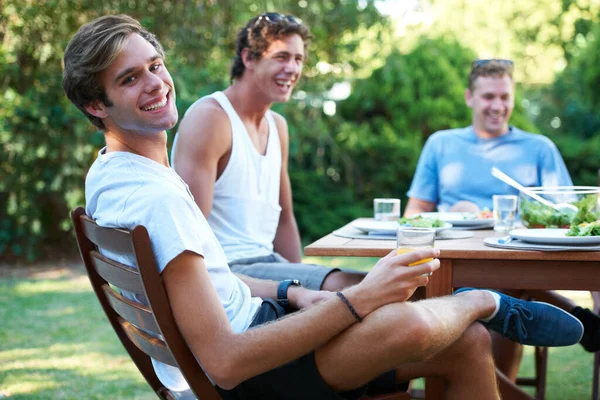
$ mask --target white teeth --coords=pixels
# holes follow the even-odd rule
[[[166,98],[160,102],[153,104],[149,106],[141,108],[145,111],[149,111],[164,107],[167,103],[167,99]]]
[[[291,82],[289,81],[276,81],[277,84],[281,86],[284,86],[288,88],[291,86]]]

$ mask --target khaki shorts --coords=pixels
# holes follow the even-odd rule
[[[336,268],[331,268],[314,264],[291,263],[277,253],[270,254],[272,255],[251,258],[241,259],[230,262],[229,265],[232,272],[241,274],[260,279],[279,281],[287,279],[298,279],[304,287],[314,290],[319,290],[328,275],[335,271],[340,271]]]

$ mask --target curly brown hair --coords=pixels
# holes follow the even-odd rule
[[[242,52],[245,48],[249,48],[249,57],[252,59],[259,59],[273,41],[291,35],[298,34],[302,39],[304,43],[305,56],[307,54],[310,43],[311,36],[309,28],[299,19],[291,15],[275,13],[265,13],[253,18],[242,28],[238,32],[236,39],[236,49],[235,54],[230,72],[230,81],[232,82],[243,75],[245,68],[242,58]]]
[[[95,101],[100,101],[107,106],[113,106],[108,98],[100,80],[101,73],[111,65],[119,55],[126,43],[128,37],[132,34],[138,34],[151,44],[162,58],[166,57],[164,51],[156,36],[143,28],[138,21],[126,15],[112,15],[98,18],[82,26],[73,37],[67,46],[64,57],[63,88],[70,101],[85,114],[94,126],[101,130],[106,129],[101,119],[88,113],[85,106]]]

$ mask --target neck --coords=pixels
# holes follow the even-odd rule
[[[261,91],[253,87],[251,82],[247,82],[242,77],[237,80],[227,89],[223,92],[227,97],[240,118],[244,121],[248,121],[253,124],[258,128],[260,125],[266,113],[270,108],[273,103],[265,99],[262,95]]]
[[[504,135],[509,132],[509,128],[508,126],[504,127],[503,128],[501,132],[491,132],[484,130],[486,129],[482,129],[476,128],[473,124],[473,129],[477,136],[482,139],[490,139],[499,137]]]
[[[164,166],[169,167],[167,151],[167,136],[166,131],[157,134],[147,135],[142,135],[133,133],[129,133],[125,135],[119,134],[114,132],[106,131],[105,136],[107,152],[128,152],[148,158]]]

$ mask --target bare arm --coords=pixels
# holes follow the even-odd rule
[[[331,298],[335,293],[328,291],[317,291],[306,289],[302,287],[290,286],[287,293],[291,308],[302,309],[308,308],[324,300]],[[249,287],[253,297],[259,297],[263,299],[268,298],[277,299],[277,289],[280,282],[268,280],[258,279],[241,274],[234,274]]]
[[[424,212],[429,212],[434,211],[436,206],[435,203],[410,197],[408,200],[407,206],[405,207],[404,216],[407,217],[411,217],[417,214]]]
[[[274,250],[291,262],[300,264],[302,256],[300,236],[293,210],[292,191],[288,171],[289,143],[289,135],[287,125],[284,118],[274,113],[279,133],[281,147],[282,159],[280,186],[280,205],[282,209],[279,222],[274,241]]]
[[[202,364],[205,371],[218,386],[228,389],[254,376],[282,365],[303,355],[322,345],[356,322],[342,301],[334,297],[302,313],[296,313],[284,319],[238,334],[234,333],[212,284],[202,257],[194,253],[184,252],[170,262],[162,273],[163,279],[177,324],[190,348]],[[426,249],[397,256],[394,251],[379,261],[368,275],[360,284],[344,290],[346,296],[362,317],[383,305],[406,300],[418,286],[426,285],[428,278],[420,275],[439,269],[439,261],[435,260],[415,267],[402,267],[407,264],[440,254],[438,249]]]
[[[178,137],[175,150],[174,168],[184,181],[188,184],[196,202],[207,219],[212,209],[214,186],[218,173],[219,163],[231,150],[231,128],[229,120],[224,111],[210,100],[206,100],[199,104],[188,113],[182,120],[177,133]]]

